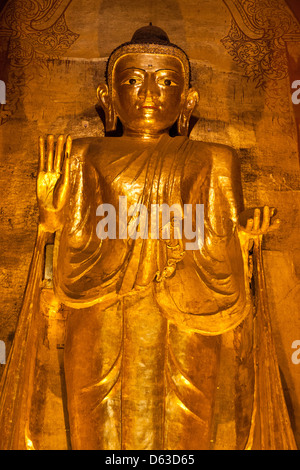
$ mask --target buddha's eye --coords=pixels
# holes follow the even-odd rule
[[[157,83],[160,85],[168,87],[175,86],[177,86],[177,83],[174,81],[170,79],[164,77],[160,77],[159,79],[158,77]]]
[[[122,84],[130,85],[134,86],[135,85],[140,85],[142,83],[142,79],[138,77],[134,77],[136,78],[130,78],[126,80],[124,80]]]

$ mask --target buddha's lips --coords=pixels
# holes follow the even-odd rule
[[[147,106],[142,106],[143,109],[158,109],[160,108],[156,106],[146,105]]]

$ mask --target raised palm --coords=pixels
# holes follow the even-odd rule
[[[69,189],[70,155],[72,144],[72,140],[69,135],[64,145],[64,136],[60,135],[54,151],[54,136],[50,134],[47,138],[47,143],[45,149],[45,141],[41,136],[39,139],[39,169],[37,183],[37,196],[40,214],[40,222],[48,231],[54,231],[60,226],[60,215],[68,199]]]

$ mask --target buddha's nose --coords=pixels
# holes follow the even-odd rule
[[[149,73],[145,76],[143,84],[140,88],[139,93],[139,98],[151,102],[160,95],[160,90],[158,85],[156,81],[156,78],[154,73]]]

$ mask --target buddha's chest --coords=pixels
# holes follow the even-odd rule
[[[183,170],[183,162],[179,159],[170,154],[161,154],[157,151],[152,153],[146,150],[142,152],[138,151],[127,154],[107,155],[107,158],[99,160],[95,166],[95,169],[98,175],[102,194],[107,197],[126,196],[131,202],[148,203],[158,203],[180,200],[180,192]]]

